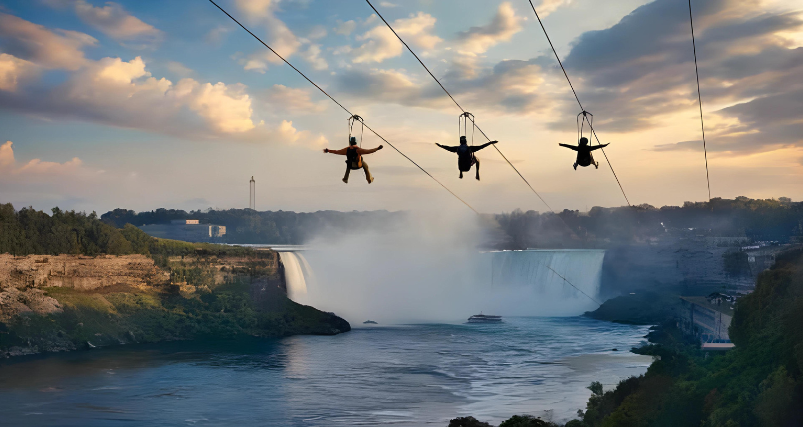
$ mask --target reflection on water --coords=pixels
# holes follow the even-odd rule
[[[626,376],[643,373],[650,360],[625,351],[642,340],[646,328],[613,324],[581,318],[511,318],[503,325],[417,325],[360,329],[333,337],[302,336],[283,339],[180,343],[134,346],[7,361],[0,364],[0,419],[11,425],[113,426],[118,425],[300,425],[306,426],[377,425],[418,426],[424,424],[447,425],[450,418],[466,414],[497,423],[515,413],[542,415],[549,409],[556,420],[567,419],[585,405],[589,392],[584,388],[595,379],[611,386]]]

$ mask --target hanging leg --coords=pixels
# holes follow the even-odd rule
[[[463,172],[461,169],[460,172],[459,178],[462,179],[463,177]]]
[[[345,183],[348,183],[348,179],[350,174],[350,169],[351,171],[350,165],[347,164],[347,166],[344,178],[341,180]]]
[[[363,159],[362,166],[363,164],[363,168],[366,178],[366,179],[369,184],[373,182],[374,180],[370,173],[369,168],[366,162]]]
[[[574,170],[578,169],[577,168],[578,164],[576,161],[573,165]]]
[[[480,181],[480,164],[479,160],[475,158],[476,176],[476,180]]]

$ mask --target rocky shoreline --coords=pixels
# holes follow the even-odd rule
[[[42,353],[67,351],[124,344],[209,338],[230,338],[249,335],[270,337],[303,334],[330,335],[350,331],[350,324],[336,315],[298,304],[287,298],[282,267],[277,255],[270,251],[245,251],[211,254],[200,251],[194,255],[166,258],[157,263],[153,258],[142,255],[103,255],[94,257],[74,255],[31,255],[19,257],[7,254],[0,255],[0,358]]]

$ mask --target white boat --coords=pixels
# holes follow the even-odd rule
[[[480,314],[471,316],[468,320],[468,323],[502,323],[502,317],[495,315],[485,315],[481,313]]]

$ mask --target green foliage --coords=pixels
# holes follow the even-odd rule
[[[324,230],[334,233],[345,233],[365,227],[393,227],[402,213],[394,213],[385,211],[363,212],[349,212],[321,211],[309,213],[302,213],[279,211],[273,212],[269,211],[263,212],[247,209],[213,210],[185,212],[187,211],[161,208],[157,210],[137,213],[131,210],[116,209],[100,216],[104,222],[120,228],[129,223],[138,226],[153,224],[168,224],[171,220],[184,219],[198,219],[202,223],[214,224],[226,226],[227,230],[224,240],[230,243],[302,244],[313,236]]]
[[[794,203],[786,198],[761,200],[738,197],[732,200],[715,198],[708,202],[692,203],[687,201],[682,207],[666,206],[659,209],[648,205],[610,208],[593,207],[587,214],[567,209],[559,213],[516,210],[510,213],[495,215],[496,220],[510,239],[504,243],[505,248],[520,249],[543,247],[553,248],[568,247],[603,247],[613,243],[620,244],[642,242],[665,235],[668,229],[677,235],[740,236],[759,241],[763,240],[789,242],[792,236],[803,235],[803,202]]]
[[[488,423],[479,421],[473,417],[469,416],[467,417],[459,417],[451,420],[448,427],[494,427]]]
[[[671,293],[648,292],[639,292],[634,295],[627,294],[606,300],[602,305],[592,312],[585,312],[585,316],[595,319],[627,324],[650,325],[659,324],[675,317],[680,306],[679,295]]]
[[[597,383],[589,387],[593,393],[581,418],[573,426],[595,427],[620,426],[699,426],[707,427],[797,426],[803,423],[803,327],[803,253],[798,249],[779,256],[775,267],[760,276],[755,291],[738,302],[730,331],[736,349],[723,354],[706,354],[684,339],[672,322],[668,322],[651,334],[651,340],[658,343],[639,349],[637,353],[655,356],[656,360],[645,375],[624,380],[614,390],[602,393]]]
[[[165,266],[169,257],[198,256],[243,256],[255,254],[252,249],[205,243],[190,243],[164,239],[153,238],[131,224],[120,225],[121,229],[100,220],[94,212],[88,215],[84,213],[72,211],[62,211],[58,208],[52,208],[52,216],[28,207],[16,212],[11,204],[0,204],[0,253],[10,253],[16,255],[41,254],[52,255],[65,254],[90,255],[108,254],[113,255],[140,254],[152,256],[160,266]]]
[[[514,416],[505,421],[502,422],[499,427],[557,427],[557,424],[550,422],[544,421],[539,418],[529,415],[514,415]]]

